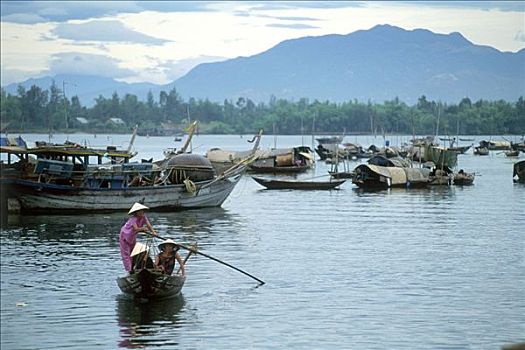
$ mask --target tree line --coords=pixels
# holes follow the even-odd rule
[[[2,87],[0,96],[1,102],[0,113],[3,131],[14,132],[57,132],[70,131],[128,133],[134,125],[139,125],[139,129],[160,129],[164,124],[186,126],[189,119],[200,121],[200,132],[220,134],[242,134],[253,133],[262,128],[267,133],[292,134],[329,133],[365,134],[369,133],[388,134],[435,134],[438,127],[441,135],[469,134],[474,135],[513,134],[525,134],[525,101],[522,95],[516,102],[480,100],[473,102],[467,97],[455,104],[429,100],[423,94],[414,105],[408,105],[397,98],[379,103],[352,100],[340,103],[303,98],[293,101],[271,97],[267,103],[256,103],[248,98],[240,97],[235,100],[225,100],[221,103],[195,98],[183,99],[175,88],[167,92],[161,91],[157,99],[150,91],[143,102],[131,93],[120,96],[115,92],[110,99],[99,95],[92,107],[83,106],[77,95],[69,98],[53,83],[48,91],[35,85],[28,89],[19,86],[16,94],[9,94]],[[120,118],[125,126],[114,122],[109,118]]]

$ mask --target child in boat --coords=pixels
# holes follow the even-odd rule
[[[137,242],[134,247],[130,255],[132,259],[132,267],[131,274],[134,271],[146,268],[146,269],[150,268],[154,268],[153,261],[149,255],[149,247],[143,243]]]
[[[159,268],[166,274],[171,275],[173,272],[175,264],[175,259],[179,264],[183,276],[185,274],[185,270],[184,263],[181,258],[178,252],[179,248],[175,242],[170,239],[165,240],[165,241],[158,245],[160,252],[156,258],[155,265]]]
[[[139,232],[150,232],[152,235],[157,236],[156,230],[154,230],[144,212],[148,207],[139,203],[135,203],[127,214],[132,215],[121,228],[119,238],[120,250],[124,267],[129,273],[132,269],[132,263],[131,254],[136,242],[136,237]]]

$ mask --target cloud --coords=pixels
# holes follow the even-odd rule
[[[37,70],[23,70],[6,67],[3,64],[0,68],[0,79],[1,77],[0,86],[4,87],[9,84],[16,83],[23,81],[29,78],[36,78],[42,75],[42,72]]]
[[[407,5],[415,5],[423,7],[448,8],[453,8],[476,9],[486,10],[513,11],[521,12],[525,11],[525,2],[521,1],[406,1],[398,3],[404,3]]]
[[[110,1],[106,2],[100,1],[1,1],[1,19],[3,22],[26,23],[59,22],[64,22],[70,20],[77,20],[101,17],[123,13],[134,13],[143,11],[142,7],[133,2],[127,1]],[[26,15],[33,15],[33,22],[27,22]]]
[[[247,11],[235,11],[234,10],[233,15],[239,17],[249,17],[266,18],[285,21],[319,21],[322,19],[318,18],[311,17],[291,16],[277,16],[258,14],[253,14]]]
[[[114,42],[123,42],[136,43],[150,45],[161,45],[170,41],[152,37],[133,30],[128,28],[122,23],[120,21],[112,20],[107,21],[99,20],[92,21],[78,24],[68,23],[61,23],[51,32],[60,38],[78,41]]]
[[[362,7],[366,6],[366,1],[277,1],[273,2],[273,1],[266,2],[250,2],[250,4],[254,5],[254,10],[272,10],[295,9],[299,8],[314,9],[328,9],[347,8],[351,8]]]
[[[318,21],[321,19],[317,18],[307,17],[289,16],[280,16],[282,17],[277,16],[273,17],[273,18],[281,20],[292,21]],[[269,16],[267,17],[271,17],[273,16]]]
[[[146,11],[169,12],[208,11],[214,11],[212,6],[215,2],[198,2],[158,1],[2,1],[0,5],[2,14],[1,19],[4,22],[30,24],[48,22],[66,22],[70,20],[82,20],[105,17],[125,13],[138,13]]]
[[[9,22],[23,24],[34,24],[43,22],[47,21],[44,18],[36,14],[30,13],[16,13],[11,15],[3,16],[1,18],[2,22]]]
[[[167,79],[171,81],[175,80],[181,77],[187,73],[192,69],[198,65],[202,63],[209,63],[214,62],[223,61],[227,59],[226,57],[210,56],[204,56],[192,57],[187,59],[177,60],[169,60],[160,64],[158,66],[163,72]]]
[[[265,26],[270,27],[281,28],[298,29],[313,29],[318,28],[320,27],[304,24],[300,23],[288,24],[274,23],[276,24],[269,24]]]
[[[119,67],[119,61],[107,56],[101,55],[72,52],[53,54],[51,61],[49,71],[50,75],[64,74],[85,75],[93,75],[114,78],[122,78],[131,76],[135,74],[135,72],[131,70]]]

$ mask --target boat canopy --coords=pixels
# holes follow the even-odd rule
[[[396,186],[403,185],[409,182],[415,183],[428,182],[430,170],[422,168],[396,167],[389,167],[379,166],[371,164],[360,164],[355,170],[357,173],[358,169],[362,172],[371,172],[390,180],[389,182],[390,186]]]
[[[372,157],[368,160],[368,164],[375,165],[389,167],[408,167],[410,166],[410,162],[405,159],[398,157],[387,158],[386,156],[382,155],[376,155]]]

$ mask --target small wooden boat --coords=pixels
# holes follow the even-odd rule
[[[261,178],[251,176],[255,181],[268,189],[286,189],[309,190],[331,190],[343,184],[347,180],[323,181],[310,181],[288,180],[282,180]]]
[[[525,160],[521,160],[521,161],[515,163],[513,167],[513,181],[516,182],[525,183]]]
[[[456,152],[459,154],[464,154],[473,146],[471,145],[467,146],[463,146],[449,147],[450,152],[451,151]]]
[[[504,152],[506,157],[518,157],[520,152],[519,150],[512,150],[510,151]]]
[[[343,138],[343,136],[326,136],[328,137],[324,137],[316,138],[316,139],[319,144],[338,144],[342,142]]]
[[[185,276],[180,274],[171,275],[163,274],[160,270],[152,268],[144,268],[117,279],[117,283],[122,292],[135,298],[146,299],[159,299],[170,298],[179,295],[185,282]]]
[[[475,173],[468,173],[460,171],[460,172],[454,175],[453,182],[454,185],[465,186],[472,185],[474,181],[475,177]]]
[[[272,149],[258,154],[258,158],[254,162],[249,165],[250,169],[254,172],[261,173],[296,173],[303,172],[311,168],[313,164],[314,156],[310,148],[306,146],[297,146],[297,147],[281,149]]]
[[[355,174],[354,172],[348,171],[344,171],[340,172],[336,171],[328,171],[328,172],[332,178],[337,179],[352,179]]]
[[[479,156],[489,155],[489,149],[486,147],[475,147],[473,153],[475,155],[481,155]]]

